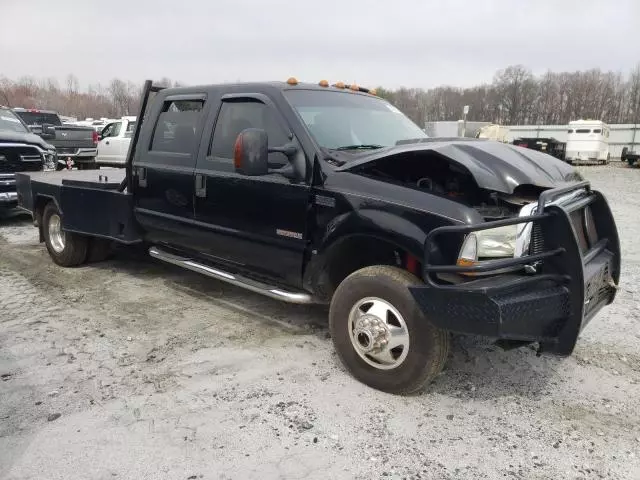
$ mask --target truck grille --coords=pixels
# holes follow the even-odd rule
[[[596,275],[588,281],[585,287],[585,295],[584,297],[586,302],[585,309],[585,313],[589,313],[593,309],[597,307],[600,302],[608,298],[611,293],[611,288],[608,283],[608,279],[610,278],[609,268],[609,264],[605,263],[597,275]]]
[[[16,146],[18,147],[4,147],[0,148],[0,173],[11,173],[29,171],[39,171],[43,169],[43,160],[39,151],[32,147]]]
[[[588,242],[584,226],[584,209],[582,209],[571,212],[570,217],[571,223],[576,233],[579,246],[582,254],[586,253],[589,248]]]

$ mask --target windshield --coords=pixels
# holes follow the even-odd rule
[[[317,143],[322,147],[333,149],[362,146],[372,148],[396,145],[397,141],[428,137],[421,129],[395,107],[380,98],[343,92],[308,90],[290,90],[283,93],[305,123]]]
[[[37,112],[23,111],[19,111],[15,113],[17,113],[23,120],[27,125],[39,125],[48,124],[56,126],[62,126],[61,122],[59,118],[56,114],[52,113]]]
[[[29,131],[23,124],[15,115],[14,113],[9,110],[4,110],[0,110],[0,131],[10,131],[20,133],[29,133]]]

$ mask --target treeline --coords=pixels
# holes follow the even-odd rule
[[[0,104],[5,106],[55,110],[62,115],[77,117],[80,121],[88,117],[95,118],[105,117],[110,118],[118,118],[124,115],[136,115],[138,111],[142,85],[124,81],[120,79],[114,79],[107,85],[91,85],[85,89],[79,88],[79,81],[75,75],[68,75],[63,85],[54,78],[38,79],[28,76],[12,80],[0,74]],[[154,83],[165,86],[178,86],[181,84],[167,78],[163,78]]]
[[[496,73],[492,83],[468,88],[457,88],[445,86],[430,89],[402,88],[395,90],[381,88],[377,91],[420,125],[427,121],[461,120],[464,105],[469,105],[470,109],[467,119],[471,121],[488,121],[505,125],[542,124],[564,124],[580,118],[599,119],[609,123],[640,123],[640,64],[626,77],[619,73],[602,71],[598,69],[579,72],[548,73],[537,77],[521,65],[509,67]]]
[[[574,72],[551,72],[535,77],[530,70],[521,65],[511,66],[496,73],[492,83],[466,88],[443,86],[429,89],[411,88],[387,89],[379,87],[377,93],[387,99],[420,125],[427,121],[457,120],[461,118],[463,107],[469,105],[468,121],[487,121],[508,125],[535,124],[564,124],[579,118],[599,119],[609,123],[640,123],[640,64],[628,75],[596,69]],[[30,108],[53,109],[63,114],[80,118],[118,117],[137,114],[141,85],[114,78],[108,85],[93,85],[81,90],[77,78],[73,75],[68,76],[62,86],[56,79],[37,79],[29,76],[11,80],[0,75],[0,104]],[[157,84],[176,87],[179,83],[163,77]]]

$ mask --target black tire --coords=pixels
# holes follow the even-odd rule
[[[432,324],[426,319],[407,288],[411,285],[421,284],[420,280],[409,272],[390,266],[370,266],[357,271],[347,277],[339,286],[333,296],[329,315],[330,331],[334,345],[343,364],[356,379],[375,389],[394,394],[408,394],[418,391],[433,380],[442,370],[447,360],[450,346],[450,334]],[[404,361],[392,369],[383,370],[369,364],[360,355],[352,344],[349,323],[349,315],[353,307],[366,297],[376,297],[390,303],[403,318],[409,334],[409,349]]]
[[[75,267],[84,263],[87,257],[88,247],[88,238],[78,234],[70,232],[62,232],[64,243],[62,249],[53,247],[50,231],[51,223],[51,218],[56,214],[61,221],[62,216],[55,204],[52,201],[45,206],[42,219],[42,226],[44,237],[46,247],[51,257],[56,264],[66,267]]]
[[[106,260],[111,256],[112,252],[112,242],[108,240],[94,237],[89,240],[88,252],[87,257],[87,263],[95,263],[100,262]]]

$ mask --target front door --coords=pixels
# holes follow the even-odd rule
[[[308,210],[310,189],[303,180],[286,178],[282,175],[274,173],[259,177],[248,177],[235,173],[233,162],[234,144],[239,133],[246,128],[261,128],[267,131],[270,146],[281,146],[291,141],[292,136],[285,122],[273,106],[253,96],[245,97],[234,95],[232,99],[222,100],[214,131],[209,133],[208,145],[202,145],[196,169],[196,190],[195,195],[196,218],[201,230],[199,249],[216,260],[230,263],[238,267],[245,267],[290,285],[300,285],[306,240],[305,231]],[[275,168],[288,164],[288,160],[282,153],[272,153],[269,157],[270,167]],[[299,155],[305,155],[300,148]]]

